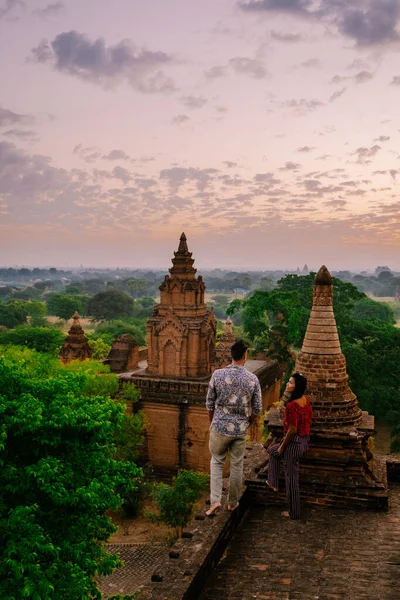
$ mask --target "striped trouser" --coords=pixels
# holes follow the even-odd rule
[[[299,478],[299,458],[303,456],[308,450],[309,437],[301,437],[297,435],[287,444],[281,456],[276,452],[281,444],[274,444],[269,449],[268,483],[274,488],[278,488],[279,475],[281,458],[283,458],[285,473],[286,491],[289,507],[289,514],[292,519],[298,519],[300,516],[300,501]]]

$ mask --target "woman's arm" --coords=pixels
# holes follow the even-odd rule
[[[290,426],[284,438],[281,443],[280,447],[278,449],[278,454],[282,454],[285,448],[289,442],[293,439],[297,432],[297,427],[293,426]]]

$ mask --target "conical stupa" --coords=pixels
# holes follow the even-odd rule
[[[76,311],[72,317],[73,322],[63,345],[60,351],[60,358],[65,364],[74,360],[84,360],[92,357],[93,351],[90,347],[87,338],[85,337],[83,329],[80,322],[80,315]]]
[[[302,348],[297,357],[296,370],[306,376],[308,381],[307,392],[313,406],[314,415],[313,422],[315,427],[320,425],[324,428],[334,428],[346,426],[355,427],[362,421],[362,412],[358,406],[357,398],[350,388],[348,382],[345,356],[342,354],[333,307],[333,294],[332,277],[326,266],[322,266],[316,276],[313,291],[313,306]]]

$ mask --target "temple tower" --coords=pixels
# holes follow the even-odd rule
[[[76,311],[72,317],[73,322],[59,354],[60,358],[63,363],[68,363],[74,360],[80,360],[82,361],[92,357],[93,351],[89,345],[83,329],[80,323],[80,316]]]
[[[186,237],[182,232],[178,249],[174,254],[173,264],[160,287],[160,300],[147,324],[148,365],[147,370],[148,374],[171,378],[201,378],[206,377],[211,373],[213,356],[215,345],[216,322],[212,309],[207,308],[205,301],[205,286],[201,276],[196,277],[196,270],[193,266],[194,260],[188,249]]]

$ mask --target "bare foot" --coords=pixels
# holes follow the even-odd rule
[[[210,508],[206,513],[207,516],[211,516],[215,515],[218,510],[221,506],[221,504],[220,502],[216,502],[216,503],[211,504]]]
[[[288,511],[283,511],[281,514],[281,516],[288,517],[290,517],[290,515]]]
[[[273,487],[267,480],[266,482],[267,484],[275,493],[278,492],[278,488]]]
[[[233,511],[239,506],[239,502],[238,502],[234,505],[230,505],[229,503],[228,508],[229,511]]]

